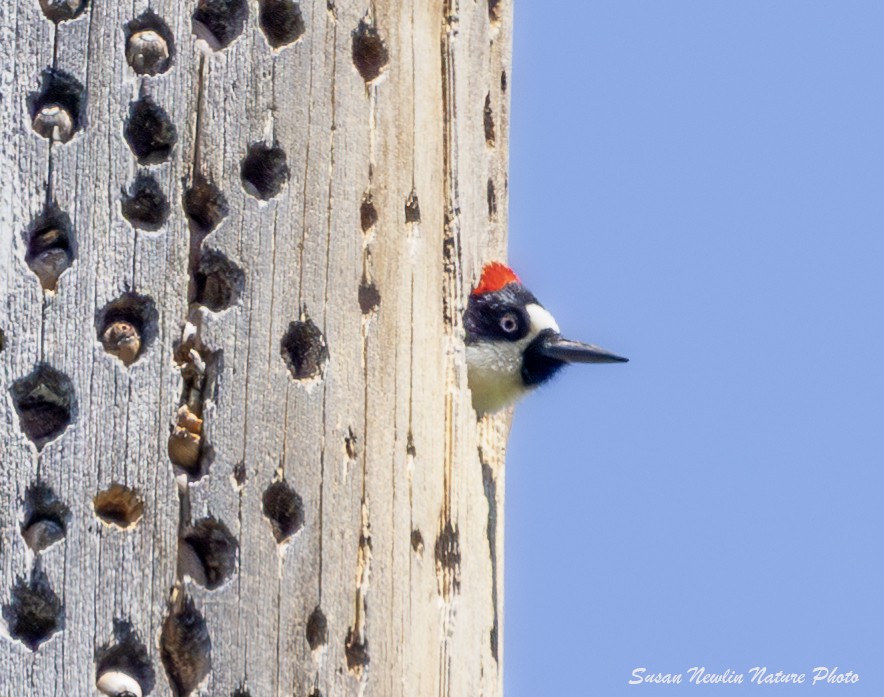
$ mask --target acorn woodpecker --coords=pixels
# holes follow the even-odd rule
[[[500,410],[546,381],[568,363],[597,363],[624,362],[628,360],[596,346],[563,338],[554,317],[544,308],[510,268],[500,262],[492,262],[485,265],[479,283],[471,293],[464,317],[466,356],[473,406],[479,415]]]

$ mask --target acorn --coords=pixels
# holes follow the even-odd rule
[[[166,39],[157,31],[150,29],[145,29],[134,33],[129,39],[126,51],[127,61],[136,73],[154,75],[163,72],[168,68],[170,59],[170,51]]]
[[[123,319],[110,323],[102,334],[101,340],[105,350],[110,354],[116,356],[127,366],[131,365],[138,357],[141,349],[141,338],[137,327],[132,323]]]
[[[72,138],[74,131],[74,120],[69,111],[59,104],[49,103],[41,107],[34,117],[32,123],[33,129],[42,137],[55,141],[66,143]]]
[[[135,678],[121,671],[114,670],[110,670],[101,674],[96,681],[96,687],[102,693],[111,697],[142,697],[143,692],[140,684]]]

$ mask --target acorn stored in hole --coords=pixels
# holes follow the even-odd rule
[[[143,692],[140,684],[135,678],[121,671],[115,670],[110,670],[101,674],[96,681],[96,686],[99,691],[110,697],[142,697]]]
[[[127,61],[136,73],[154,75],[165,71],[168,67],[170,56],[170,51],[167,41],[159,32],[152,29],[145,29],[134,33],[129,38],[126,51]]]
[[[74,123],[73,118],[69,111],[59,104],[49,103],[40,108],[33,118],[32,127],[37,134],[50,140],[65,143],[72,138],[74,131]]]
[[[101,341],[106,352],[117,357],[127,366],[135,362],[141,350],[141,339],[139,331],[133,323],[120,319],[109,324],[102,334]]]

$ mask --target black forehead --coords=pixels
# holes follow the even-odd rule
[[[502,333],[498,323],[501,316],[508,312],[515,311],[522,317],[526,332],[529,319],[527,315],[526,306],[530,304],[539,304],[535,296],[520,283],[510,283],[499,291],[491,292],[470,296],[464,318],[464,323],[467,344],[475,341],[479,336],[486,337]]]

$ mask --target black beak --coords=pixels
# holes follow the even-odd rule
[[[565,339],[557,335],[552,335],[547,338],[537,347],[539,352],[546,357],[569,363],[601,363],[628,362],[627,358],[616,355],[598,346]]]

